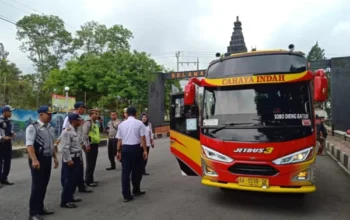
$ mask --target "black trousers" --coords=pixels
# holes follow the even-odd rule
[[[6,181],[10,172],[12,155],[12,145],[11,141],[5,141],[7,142],[0,143],[0,181]]]
[[[115,156],[116,156],[117,144],[118,139],[114,138],[109,138],[108,143],[108,157],[110,161],[111,167],[114,168],[116,167]]]
[[[50,179],[52,166],[52,157],[50,156],[43,156],[37,155],[38,160],[40,164],[40,169],[38,170],[33,168],[32,165],[32,161],[33,160],[29,159],[29,166],[31,171],[32,181],[31,193],[30,197],[29,206],[29,214],[32,215],[38,215],[43,210],[44,206],[44,201],[46,194],[47,187]]]
[[[91,149],[90,150],[89,152],[85,152],[86,154],[86,167],[85,180],[86,184],[90,184],[94,182],[94,173],[96,165],[96,163],[98,155],[98,150],[99,144],[90,144]]]
[[[133,193],[141,191],[140,190],[140,186],[142,178],[142,173],[144,169],[143,150],[140,146],[141,145],[123,145],[122,148],[122,192],[124,199],[128,199],[131,197],[130,184],[130,174],[131,176],[131,180],[133,187]]]
[[[81,160],[81,164],[78,175],[77,180],[77,188],[80,190],[78,191],[83,191],[87,188],[86,187],[84,179],[84,162],[82,158]],[[75,190],[74,191],[75,193]]]
[[[72,202],[73,198],[73,195],[77,187],[78,183],[78,179],[80,174],[81,166],[82,161],[80,157],[73,157],[72,160],[74,162],[73,166],[69,167],[67,162],[63,162],[62,165],[63,185],[63,190],[61,196],[61,205],[68,204],[66,203]]]
[[[144,168],[143,173],[146,173],[146,168],[148,160],[148,156],[146,160],[144,160]],[[147,146],[147,153],[149,157],[150,148],[151,147]]]

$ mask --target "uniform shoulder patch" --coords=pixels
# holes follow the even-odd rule
[[[66,128],[66,131],[71,131],[71,128]]]

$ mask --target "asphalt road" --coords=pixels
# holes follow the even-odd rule
[[[74,210],[61,209],[59,206],[61,190],[60,181],[60,170],[54,170],[50,183],[46,199],[47,207],[56,211],[55,215],[44,218],[52,220],[132,220],[186,220],[221,219],[258,220],[317,219],[350,220],[350,178],[330,157],[319,157],[317,163],[318,167],[317,174],[317,192],[307,195],[303,200],[292,195],[280,194],[268,194],[238,191],[226,194],[222,193],[219,189],[201,185],[198,177],[185,177],[181,176],[177,163],[169,151],[169,139],[161,139],[156,141],[156,148],[151,150],[148,170],[151,175],[143,178],[143,188],[147,191],[146,195],[129,203],[123,203],[121,193],[120,166],[114,171],[105,171],[108,163],[105,147],[100,148],[98,163],[95,174],[100,186],[91,194],[79,194],[83,201],[79,204],[79,208]],[[13,159],[13,166],[10,178],[16,185],[0,188],[0,220],[22,220],[27,219],[29,194],[30,190],[30,180],[29,169],[25,158]]]

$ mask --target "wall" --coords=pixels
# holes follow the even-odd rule
[[[23,145],[25,140],[25,132],[26,128],[30,123],[35,121],[38,119],[38,115],[37,111],[30,110],[16,109],[16,110],[12,112],[12,118],[11,116],[13,127],[13,129],[16,134],[16,137],[13,142],[13,145]],[[54,127],[55,134],[55,138],[57,138],[60,134],[62,130],[63,122],[66,115],[66,113],[60,113],[58,114],[54,114],[51,122],[51,126]],[[109,120],[109,117],[103,117],[103,122],[104,126],[106,125]],[[82,118],[84,118],[84,120],[88,119],[88,115],[82,115]]]
[[[340,130],[345,131],[350,128],[350,119],[349,115],[350,109],[350,99],[347,97],[350,93],[350,85],[349,87],[350,79],[350,57],[342,57],[338,58],[332,58],[331,61],[331,106],[332,122],[334,125],[335,130]]]

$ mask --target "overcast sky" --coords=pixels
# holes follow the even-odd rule
[[[0,15],[16,22],[24,16],[34,12],[56,15],[62,18],[66,23],[68,31],[73,32],[86,22],[94,20],[107,25],[121,24],[133,32],[134,38],[131,43],[133,49],[148,52],[160,64],[176,69],[175,51],[182,51],[180,59],[184,61],[195,61],[199,56],[200,68],[205,69],[209,62],[214,59],[216,52],[226,52],[233,29],[233,23],[238,15],[241,21],[246,44],[249,50],[253,45],[259,49],[286,49],[291,42],[297,49],[307,53],[317,40],[320,46],[325,49],[327,57],[350,56],[350,0],[296,0],[292,1],[270,0],[246,0],[242,1],[230,0],[108,0],[0,0]],[[10,52],[9,59],[14,62],[26,73],[34,72],[26,55],[19,50],[20,43],[16,39],[16,27],[10,23],[0,20],[0,42],[4,43],[6,50]],[[196,65],[180,66],[180,70],[194,70]]]

